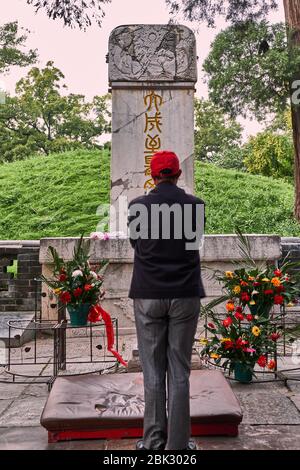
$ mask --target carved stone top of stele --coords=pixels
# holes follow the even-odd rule
[[[196,44],[195,35],[190,29],[185,26],[179,25],[148,25],[125,25],[116,27],[110,34],[109,43],[109,79],[110,83],[114,81],[180,81],[197,82],[197,67]]]

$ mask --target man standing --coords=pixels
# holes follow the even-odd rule
[[[200,199],[188,194],[176,185],[181,173],[178,157],[173,152],[160,151],[151,158],[151,174],[156,187],[147,195],[134,199],[129,206],[129,228],[131,244],[135,250],[133,275],[129,295],[133,300],[139,353],[143,371],[145,404],[143,440],[137,442],[136,449],[195,450],[197,445],[190,439],[191,427],[190,422],[189,389],[190,363],[194,338],[196,331],[200,308],[200,298],[205,296],[200,270],[199,245],[204,229],[204,202]]]

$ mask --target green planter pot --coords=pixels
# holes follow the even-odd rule
[[[253,371],[247,367],[246,366],[246,365],[240,362],[236,362],[234,366],[234,378],[238,381],[242,383],[250,383],[252,380],[253,375]]]
[[[255,315],[267,318],[269,317],[270,311],[272,307],[272,305],[266,306],[267,305],[257,304],[253,305],[249,305],[249,307],[251,314],[255,316]]]
[[[70,320],[71,326],[83,326],[87,325],[89,311],[91,306],[88,302],[83,304],[77,305],[69,305],[67,308],[70,316]]]

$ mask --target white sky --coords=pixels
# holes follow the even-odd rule
[[[95,95],[101,95],[106,93],[108,89],[107,66],[105,59],[108,49],[108,38],[112,29],[121,24],[149,23],[160,24],[169,22],[169,15],[164,0],[112,0],[112,3],[104,6],[106,13],[101,29],[95,25],[85,32],[64,27],[59,20],[54,21],[49,19],[42,10],[36,15],[32,6],[27,4],[25,0],[0,0],[0,25],[10,21],[18,20],[20,25],[31,30],[27,43],[29,47],[38,49],[39,55],[39,61],[38,66],[43,67],[48,60],[53,60],[55,64],[64,73],[69,92],[85,94],[89,99]],[[218,21],[216,29],[211,29],[202,24],[196,33],[198,62],[198,82],[196,86],[197,91],[196,96],[207,98],[207,89],[202,71],[202,63],[209,53],[210,45],[217,33],[226,27],[225,21]],[[0,77],[1,81],[9,92],[13,94],[16,83],[28,70],[14,67],[8,75]],[[245,128],[245,137],[257,132],[260,128],[255,121],[241,121]],[[270,15],[270,21],[279,22],[284,20],[283,6]],[[179,22],[195,29],[195,25],[182,20]]]

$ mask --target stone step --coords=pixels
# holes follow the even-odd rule
[[[0,313],[0,347],[4,344],[7,348],[9,344],[9,330],[8,321],[15,321],[17,320],[21,322],[14,325],[18,328],[11,328],[11,337],[10,346],[15,348],[21,346],[33,338],[34,332],[32,328],[34,319],[34,311],[28,311],[24,312],[18,311],[14,311],[7,313]]]

